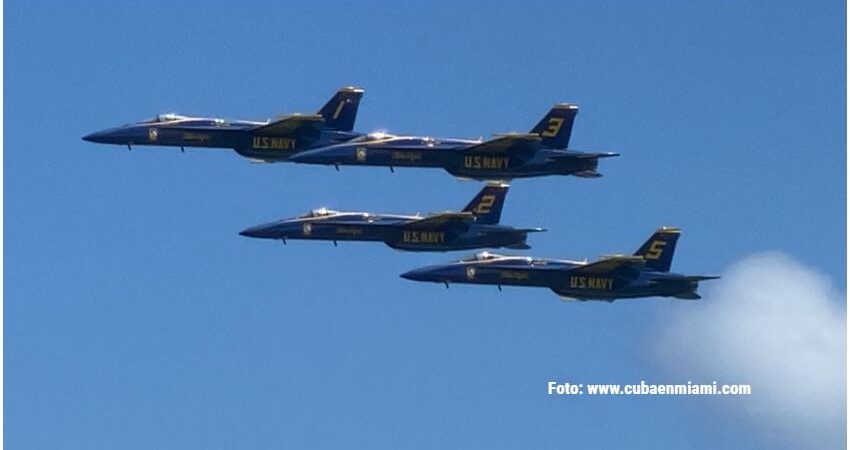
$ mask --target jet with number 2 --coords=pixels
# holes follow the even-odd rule
[[[507,180],[518,178],[554,175],[571,175],[587,178],[594,178],[602,175],[596,170],[600,159],[619,155],[611,152],[592,153],[567,149],[575,117],[579,108],[572,104],[558,104],[527,134],[514,133],[501,135],[489,140],[445,139],[417,136],[399,136],[381,133],[367,135],[339,144],[307,151],[294,156],[290,160],[297,163],[332,165],[338,168],[342,165],[396,167],[419,167],[442,168],[460,178],[484,180]]]
[[[360,88],[346,87],[339,90],[327,104],[315,115],[291,115],[265,122],[238,120],[230,121],[218,118],[191,117],[173,114],[162,114],[153,119],[96,132],[82,137],[89,142],[124,145],[131,149],[136,145],[181,147],[228,148],[256,162],[280,162],[288,160],[295,153],[309,149],[337,144],[347,141],[362,135],[353,131],[359,104],[364,92]]]
[[[659,296],[693,300],[702,298],[696,293],[700,281],[716,279],[716,276],[671,274],[670,269],[676,244],[680,234],[679,228],[660,228],[633,256],[621,255],[606,256],[592,263],[564,260],[542,259],[481,253],[471,258],[447,264],[421,268],[404,273],[400,276],[409,280],[444,283],[448,287],[449,283],[485,284],[501,286],[507,285],[549,288],[565,300],[594,300],[613,301],[617,299]]]
[[[382,242],[395,249],[413,251],[445,251],[503,247],[519,249],[530,248],[526,243],[528,233],[544,231],[540,228],[516,228],[499,224],[503,205],[509,186],[491,184],[484,187],[474,199],[460,212],[435,213],[428,216],[379,214],[356,212],[339,212],[322,208],[295,218],[282,220],[249,228],[239,233],[243,236],[275,240],[300,239],[333,241],[335,245],[339,241],[373,241]]]

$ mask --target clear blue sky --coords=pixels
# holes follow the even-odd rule
[[[338,448],[345,447],[456,448],[563,448],[567,445],[652,448],[771,448],[777,443],[742,421],[731,420],[702,398],[556,398],[545,396],[545,382],[556,377],[614,383],[670,379],[653,361],[646,341],[656,334],[664,309],[684,307],[667,300],[561,304],[549,291],[417,284],[398,278],[402,271],[466,254],[403,254],[379,245],[299,242],[286,246],[237,236],[244,227],[320,206],[384,212],[423,212],[459,208],[479,189],[479,183],[458,181],[442,171],[373,169],[251,164],[227,150],[126,149],[82,142],[85,133],[166,112],[263,119],[282,113],[315,111],[342,84],[366,88],[356,128],[466,138],[531,128],[554,102],[580,103],[571,147],[583,150],[617,150],[623,156],[602,162],[603,179],[550,178],[514,181],[502,218],[508,223],[551,230],[531,237],[532,255],[594,259],[597,254],[632,251],[660,224],[684,228],[673,268],[686,273],[716,273],[751,253],[777,250],[829,276],[839,290],[845,290],[845,9],[843,2],[527,2],[514,6],[459,2],[434,6],[388,3],[170,2],[53,2],[16,0],[5,3],[5,444],[16,449]]]

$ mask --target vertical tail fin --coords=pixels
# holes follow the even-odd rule
[[[680,229],[672,227],[661,227],[645,242],[635,254],[637,256],[642,256],[646,261],[645,268],[652,271],[669,272],[674,254],[676,244],[681,232]]]
[[[364,93],[363,89],[352,87],[343,87],[319,110],[318,114],[322,115],[325,121],[325,127],[339,131],[351,131],[353,130],[360,101]]]
[[[495,224],[499,223],[503,205],[509,186],[505,184],[488,184],[477,195],[463,210],[463,212],[470,212],[474,214],[478,223],[487,224]]]
[[[531,133],[540,135],[542,139],[541,146],[544,147],[558,149],[566,149],[569,143],[571,132],[576,115],[578,111],[578,106],[574,104],[556,104],[549,112],[531,131]]]

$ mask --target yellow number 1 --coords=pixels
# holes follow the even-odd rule
[[[345,103],[344,99],[342,102],[341,100],[333,115],[333,119],[337,119],[338,118]]]

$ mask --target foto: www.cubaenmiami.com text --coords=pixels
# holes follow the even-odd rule
[[[715,381],[707,384],[695,384],[690,381],[680,384],[650,384],[642,380],[638,383],[628,384],[591,384],[551,381],[547,382],[547,394],[552,395],[675,395],[749,395],[753,392],[750,384],[719,384]]]

